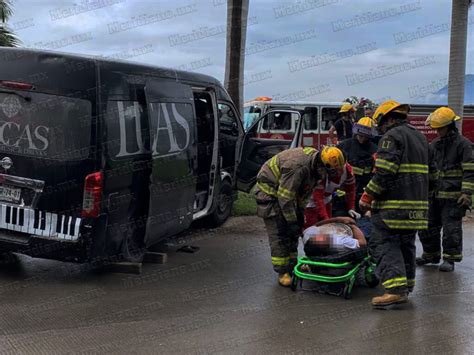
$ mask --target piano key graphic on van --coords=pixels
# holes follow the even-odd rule
[[[31,234],[37,237],[41,237],[52,238],[67,241],[77,241],[79,237],[79,231],[81,222],[80,218],[52,213],[43,211],[0,204],[0,230],[3,229]]]

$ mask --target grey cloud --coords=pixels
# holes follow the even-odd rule
[[[298,5],[306,1],[250,0],[249,17],[256,17],[258,22],[248,27],[247,48],[267,42],[282,40],[286,37],[313,29],[318,33],[316,37],[253,53],[246,58],[245,78],[250,78],[245,89],[246,98],[270,94],[285,94],[328,84],[331,89],[317,95],[313,99],[335,101],[351,95],[378,97],[390,96],[402,99],[408,98],[407,88],[417,82],[429,82],[431,77],[447,71],[447,60],[449,49],[449,33],[441,33],[414,41],[396,45],[393,34],[402,31],[414,31],[425,25],[450,22],[450,1],[420,0],[421,10],[338,32],[333,31],[332,22],[362,13],[413,3],[417,0],[398,0],[387,2],[372,0],[340,0],[330,4],[285,16],[275,16],[275,8]],[[53,0],[29,1],[25,0],[14,4],[15,13],[10,24],[29,23],[17,32],[24,45],[51,43],[90,32],[90,39],[57,49],[62,51],[115,57],[162,66],[190,68],[223,79],[225,63],[225,32],[170,46],[170,35],[188,35],[207,27],[209,31],[226,24],[226,0],[203,0],[153,1],[123,0],[77,1],[79,5],[89,4],[92,10],[72,16],[56,19],[58,13],[65,13],[75,6],[75,1]],[[436,64],[424,67],[412,72],[404,72],[357,85],[348,86],[346,76],[355,72],[366,72],[377,66],[398,64],[427,55],[435,55]],[[316,66],[300,72],[289,72],[288,62],[292,60],[303,60],[315,55],[323,55],[346,50],[375,41],[379,49]],[[167,18],[169,12],[179,7],[196,4],[196,12]],[[129,23],[128,30],[111,33],[109,23]],[[91,3],[114,3],[109,6],[94,9]],[[143,18],[152,15],[163,20],[146,22]],[[468,61],[468,70],[474,71],[473,61]],[[471,59],[474,51],[469,48],[469,55]],[[471,30],[470,43],[473,37]]]

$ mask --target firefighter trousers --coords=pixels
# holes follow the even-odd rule
[[[459,262],[462,260],[462,247],[463,241],[462,220],[466,210],[458,205],[456,200],[442,199],[435,199],[430,203],[429,216],[429,225],[428,230],[419,232],[419,237],[423,247],[423,258],[439,261],[441,254],[441,245],[442,243],[443,259],[448,261]],[[443,233],[441,238],[441,229]]]
[[[376,271],[376,275],[387,293],[404,295],[413,290],[415,284],[416,262],[416,250],[415,241],[416,231],[408,230],[397,230],[388,228],[383,222],[379,216],[375,215],[372,218],[373,224],[369,241],[369,246],[370,252],[376,261],[377,266]]]
[[[268,236],[271,252],[271,258],[273,267],[276,272],[280,274],[291,272],[297,261],[297,251],[299,235],[291,235],[288,230],[286,221],[281,214],[276,216],[263,219],[264,221]]]

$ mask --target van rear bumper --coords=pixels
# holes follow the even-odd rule
[[[102,241],[105,230],[106,220],[105,216],[93,219],[84,219],[81,225],[79,237],[75,240],[69,240],[47,237],[3,229],[0,228],[0,253],[9,252],[13,252],[27,255],[32,257],[82,263],[103,255]]]
[[[22,207],[15,205],[0,203],[0,230],[16,232],[56,240],[61,240],[73,242],[79,240],[82,219],[68,215],[59,214],[41,210],[34,209],[27,207]]]
[[[66,261],[79,261],[83,258],[84,252],[83,243],[73,243],[50,239],[38,238],[24,233],[8,231],[9,230],[0,230],[0,252],[14,252],[28,255],[32,257],[52,259]]]

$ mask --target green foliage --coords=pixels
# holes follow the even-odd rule
[[[5,23],[12,14],[13,13],[12,9],[11,2],[10,0],[0,0],[0,18],[1,22]]]
[[[17,47],[20,43],[19,39],[6,27],[5,23],[11,16],[13,12],[12,5],[10,0],[0,0],[0,46],[7,47]]]
[[[14,47],[18,46],[20,42],[18,38],[10,31],[5,27],[1,25],[0,26],[0,47]]]
[[[239,192],[238,194],[238,198],[234,203],[233,216],[245,216],[256,215],[256,202],[253,194],[252,193],[248,194],[247,193]]]

